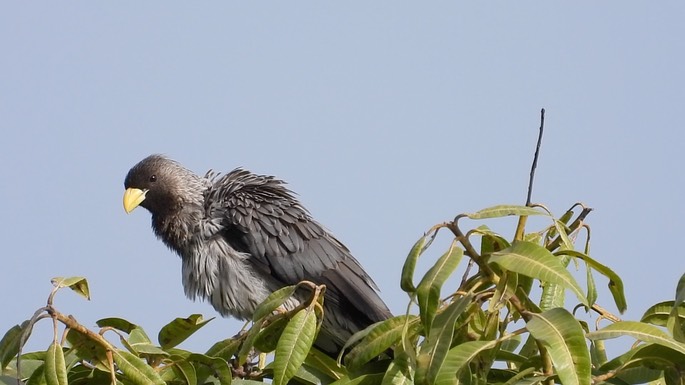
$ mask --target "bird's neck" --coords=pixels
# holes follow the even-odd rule
[[[169,248],[173,250],[181,256],[183,256],[185,251],[193,241],[193,237],[198,234],[197,228],[204,216],[204,209],[200,204],[188,202],[182,202],[177,208],[160,215],[152,215],[152,227],[155,233]]]

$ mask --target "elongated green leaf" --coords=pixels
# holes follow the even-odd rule
[[[536,244],[523,241],[517,241],[512,244],[512,246],[500,252],[493,253],[490,258],[490,263],[495,263],[505,269],[540,280],[544,282],[556,283],[572,290],[581,302],[589,307],[587,300],[579,285],[558,258],[553,255],[545,248]]]
[[[592,340],[598,340],[610,339],[624,336],[628,336],[644,342],[653,343],[668,347],[682,354],[685,354],[685,344],[676,341],[658,328],[652,325],[640,322],[632,321],[620,321],[607,326],[597,331],[587,333],[586,337]]]
[[[117,350],[113,351],[113,359],[121,371],[132,383],[139,385],[150,385],[154,384],[159,385],[165,385],[165,383],[158,373],[139,358],[127,351],[123,350]]]
[[[51,281],[54,286],[60,288],[64,287],[68,287],[74,291],[88,300],[90,300],[90,294],[87,280],[83,277],[54,277]]]
[[[627,308],[627,303],[624,292],[624,288],[622,280],[614,271],[585,254],[575,250],[561,250],[553,254],[556,255],[566,255],[583,260],[595,270],[609,279],[609,283],[608,286],[619,312],[623,313]]]
[[[455,326],[458,318],[471,303],[473,298],[472,294],[459,298],[448,306],[436,316],[433,325],[421,347],[417,362],[417,382],[422,383],[433,384],[440,369],[451,346],[455,330]]]
[[[685,367],[685,355],[667,347],[655,344],[646,344],[636,349],[628,365],[637,366],[640,364],[647,364],[648,367],[653,368],[665,369],[667,367]],[[640,360],[644,361],[640,363],[634,362]]]
[[[349,370],[352,370],[360,367],[367,362],[377,357],[396,343],[402,338],[405,322],[409,322],[409,333],[416,333],[420,328],[420,319],[413,315],[402,315],[393,317],[372,326],[366,337],[349,352],[345,357],[345,362]]]
[[[407,366],[398,364],[394,361],[389,364],[389,365],[381,381],[381,385],[414,385],[414,381],[412,379]]]
[[[109,317],[111,318],[104,318],[97,321],[96,320],[96,324],[101,328],[110,327],[124,332],[130,334],[134,329],[139,326],[126,320],[121,318]]]
[[[45,362],[43,364],[37,367],[30,376],[26,382],[26,385],[47,385],[47,382],[45,372]],[[12,385],[17,385],[17,381],[15,378]]]
[[[9,363],[19,352],[21,337],[29,324],[28,320],[14,326],[7,331],[0,341],[0,374],[2,374]]]
[[[414,293],[416,289],[413,283],[413,277],[417,261],[420,255],[423,251],[429,235],[424,235],[414,244],[407,257],[403,266],[400,286],[402,290],[408,293]]]
[[[633,384],[645,384],[655,380],[662,376],[662,370],[647,369],[656,362],[650,362],[649,357],[644,359],[639,356],[651,356],[658,354],[657,351],[648,352],[655,347],[659,347],[664,349],[663,354],[668,354],[669,351],[677,355],[681,354],[659,345],[650,343],[642,345],[632,349],[605,363],[597,370],[601,373],[607,373],[613,371],[619,372],[616,376],[622,383]],[[664,364],[657,364],[656,367],[664,368]],[[644,353],[640,353],[643,349],[647,349]],[[634,359],[635,354],[639,357]]]
[[[86,335],[72,328],[67,335],[67,341],[74,352],[78,356],[83,360],[88,361],[97,366],[104,369],[109,367],[107,361],[106,351],[103,346],[96,342]]]
[[[685,274],[683,274],[679,280],[677,286],[674,304],[670,312],[668,321],[667,325],[669,330],[673,336],[676,340],[681,342],[685,342],[685,334],[682,329],[683,327],[682,321],[679,315],[679,309],[685,300]]]
[[[177,318],[170,323],[162,327],[158,335],[158,340],[162,349],[167,349],[176,346],[182,342],[213,319],[204,320],[201,314],[194,314],[186,318]]]
[[[276,348],[273,366],[274,370],[273,385],[285,385],[293,377],[304,361],[313,343],[316,333],[317,318],[313,308],[307,308],[299,311],[292,317],[285,328]]]
[[[153,345],[150,339],[142,328],[136,325],[129,334],[128,338],[120,338],[120,340],[125,347],[135,355],[139,356],[144,355],[169,356],[169,353],[168,353],[157,346]]]
[[[548,216],[549,214],[538,209],[526,206],[514,205],[499,205],[480,210],[475,213],[470,214],[466,214],[468,218],[476,220],[479,219],[485,219],[502,217],[515,215],[520,216],[545,215]]]
[[[179,358],[181,357],[175,357],[179,359],[174,361],[173,366],[174,370],[180,378],[184,379],[186,384],[191,385],[197,385],[197,375],[194,366],[189,362]]]
[[[312,371],[304,365],[303,365],[298,368],[296,373],[290,381],[291,385],[293,383],[308,385],[320,385],[322,381],[318,378],[319,373],[315,371]]]
[[[141,327],[135,327],[129,334],[128,342],[131,344],[152,344],[152,342],[145,332]]]
[[[344,377],[339,380],[332,383],[329,385],[377,385],[382,382],[383,376],[384,378],[384,373],[371,373],[369,374],[365,374],[353,377],[347,376]]]
[[[591,361],[585,341],[583,329],[573,315],[563,308],[554,308],[539,314],[532,314],[532,318],[528,321],[526,326],[533,337],[545,346],[553,362],[560,380],[564,385],[591,385]]]
[[[272,313],[287,300],[294,294],[298,286],[296,285],[290,285],[277,290],[272,293],[258,306],[253,315],[252,320],[256,321]]]
[[[462,369],[467,367],[468,363],[481,353],[495,347],[498,342],[496,339],[491,341],[469,341],[456,346],[449,351],[442,365],[438,370],[434,385],[453,385],[457,383],[457,377]]]
[[[444,283],[454,271],[463,257],[463,251],[454,241],[451,245],[448,251],[439,258],[435,265],[431,267],[421,280],[416,290],[417,297],[421,318],[425,330],[429,330],[441,299],[440,295],[442,286]]]
[[[565,298],[565,286],[560,284],[552,283],[546,283],[543,288],[539,305],[543,311],[555,308],[564,306]]]
[[[653,305],[647,309],[641,318],[641,322],[650,323],[659,326],[666,326],[671,311],[674,306],[675,301],[664,301]],[[685,318],[685,308],[680,308],[680,316]]]
[[[46,354],[44,372],[45,378],[48,385],[67,385],[67,375],[64,354],[61,345],[55,342],[53,342],[49,347]]]
[[[232,374],[227,362],[220,358],[214,357],[210,357],[200,354],[191,354],[187,359],[188,362],[193,362],[197,373],[200,369],[200,365],[207,367],[211,369],[214,377],[218,379],[221,385],[230,385],[232,382]]]
[[[284,316],[273,321],[261,331],[255,340],[254,343],[255,348],[261,352],[267,353],[276,349],[279,339],[289,322],[287,317]]]
[[[599,367],[603,365],[607,362],[607,357],[605,345],[603,340],[595,340],[591,342],[590,347],[590,351],[591,359],[593,367]]]
[[[247,334],[244,339],[237,354],[237,357],[239,365],[245,365],[247,358],[251,351],[254,346],[254,342],[258,335],[261,330],[265,320],[263,318],[253,323],[252,327],[247,331]]]
[[[567,229],[566,225],[558,220],[554,220],[554,224],[556,231],[556,233],[560,236],[562,249],[573,249],[573,243],[569,238],[566,229]]]
[[[338,365],[337,361],[314,347],[312,347],[305,361],[305,362],[308,367],[318,371],[322,376],[326,376],[333,380],[337,380],[348,374],[346,368]],[[326,383],[328,381],[323,381],[322,377],[322,382]]]
[[[587,289],[587,293],[588,303],[592,305],[596,302],[598,296],[595,282],[591,267],[587,262],[586,265],[586,275]]]
[[[513,272],[505,271],[496,286],[495,292],[488,305],[488,312],[493,313],[498,311],[507,304],[510,298],[515,295],[516,290],[518,286],[518,279],[519,275]]]
[[[227,361],[230,360],[237,351],[240,346],[241,340],[236,338],[230,338],[218,342],[208,349],[205,355],[211,357],[217,357],[222,358]]]
[[[493,231],[485,225],[481,225],[474,229],[473,233],[482,235],[481,244],[481,255],[488,255],[492,252],[501,250],[506,248],[510,246],[510,242],[497,233]]]

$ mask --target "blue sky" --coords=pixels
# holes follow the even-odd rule
[[[1,332],[27,318],[46,301],[52,276],[84,275],[90,280],[93,299],[88,303],[67,292],[58,297],[57,307],[90,326],[103,317],[120,316],[145,327],[151,335],[172,318],[197,313],[214,316],[211,306],[186,300],[181,285],[179,259],[152,236],[148,215],[143,209],[126,216],[122,207],[123,180],[129,168],[150,153],[166,153],[200,174],[211,168],[225,172],[239,166],[287,180],[309,210],[352,250],[381,288],[383,297],[394,312],[403,312],[407,299],[398,286],[401,265],[412,243],[433,224],[495,204],[524,202],[541,107],[547,110],[546,130],[533,198],[559,214],[578,200],[596,209],[587,220],[592,227],[592,255],[623,276],[630,305],[626,319],[637,319],[650,304],[672,298],[683,267],[679,241],[683,228],[683,101],[685,96],[683,2],[576,2],[572,4],[521,2],[458,3],[454,2],[239,2],[194,3],[190,2],[11,2],[0,11],[0,128],[2,231]],[[238,331],[240,322],[217,319],[183,346],[198,351]],[[47,321],[29,341],[30,348],[43,349],[50,343]],[[514,222],[502,221],[495,226],[510,237]],[[614,310],[605,290],[599,302]]]

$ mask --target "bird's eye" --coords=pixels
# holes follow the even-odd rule
[[[157,178],[156,175],[151,175],[149,179],[150,182],[156,182]]]

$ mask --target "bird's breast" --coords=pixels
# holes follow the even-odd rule
[[[223,316],[231,316],[243,320],[250,319],[257,306],[266,299],[271,292],[278,288],[272,277],[264,276],[257,272],[249,260],[250,255],[236,251],[221,237],[212,237],[205,239],[199,239],[191,243],[187,249],[182,254],[182,270],[183,284],[186,296],[193,300],[199,297],[209,302]],[[292,298],[285,307],[294,307],[298,302]]]

